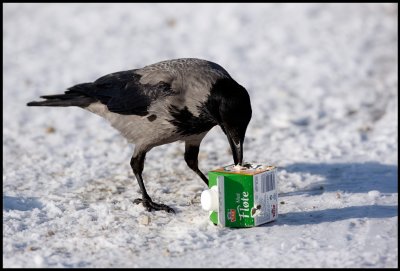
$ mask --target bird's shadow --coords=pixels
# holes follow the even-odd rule
[[[10,211],[14,210],[21,211],[28,211],[32,210],[36,208],[41,209],[43,208],[43,204],[37,199],[39,198],[31,197],[19,197],[3,196],[3,211]]]
[[[382,193],[396,193],[398,190],[398,185],[397,181],[398,177],[398,165],[388,165],[375,162],[368,162],[364,163],[296,163],[280,168],[289,173],[297,173],[323,176],[324,181],[317,184],[313,184],[309,187],[297,191],[279,194],[282,196],[301,195],[299,194],[312,195],[325,192],[326,191],[341,191],[351,193],[365,193],[373,190],[377,190]]]
[[[324,181],[301,190],[285,193],[281,193],[280,196],[284,196],[303,195],[307,196],[316,195],[331,191],[342,191],[348,193],[367,193],[372,190],[377,190],[384,195],[398,192],[398,182],[397,184],[398,169],[397,165],[387,165],[374,162],[369,162],[365,163],[334,163],[330,164],[326,163],[297,163],[281,168],[290,173],[307,173],[313,175],[318,175],[324,177]],[[398,214],[398,205],[366,205],[364,206],[357,206],[300,212],[292,212],[280,214],[277,221],[264,225],[294,225],[317,224],[325,222],[332,222],[354,218],[385,218],[396,217]]]
[[[279,214],[277,219],[274,223],[265,225],[296,225],[317,224],[327,222],[332,222],[355,218],[385,218],[396,217],[398,214],[398,206],[376,205],[367,205],[365,206],[354,206],[342,208],[335,208],[331,209],[317,210],[302,212],[291,212],[283,214]]]

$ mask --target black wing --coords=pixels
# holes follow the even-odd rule
[[[107,106],[108,109],[112,112],[125,115],[139,115],[143,116],[148,114],[148,109],[151,103],[157,99],[176,94],[171,90],[171,85],[162,81],[155,84],[144,84],[140,83],[141,75],[135,73],[136,70],[129,70],[114,73],[104,76],[91,83],[80,84],[69,88],[65,94],[78,93],[84,96],[94,98]]]

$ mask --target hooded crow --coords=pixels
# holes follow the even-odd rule
[[[63,94],[40,96],[46,100],[29,102],[27,106],[77,106],[96,114],[108,120],[129,142],[136,146],[130,164],[138,182],[143,198],[135,199],[134,203],[142,203],[147,211],[156,210],[164,210],[168,212],[175,212],[169,206],[153,202],[145,188],[142,175],[146,153],[154,147],[180,140],[185,142],[185,151],[184,158],[188,166],[208,185],[208,180],[198,167],[198,156],[200,143],[210,129],[216,125],[220,126],[226,135],[232,151],[234,163],[242,165],[243,159],[243,144],[246,130],[252,114],[251,104],[248,92],[230,76],[226,70],[217,64],[209,61],[193,58],[183,58],[163,61],[140,68],[108,74],[90,83],[82,83],[69,88]]]

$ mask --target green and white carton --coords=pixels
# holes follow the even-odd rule
[[[254,227],[277,219],[278,215],[278,197],[277,186],[276,167],[272,166],[265,166],[257,164],[248,164],[243,167],[231,165],[208,172],[209,182],[209,189],[204,191],[201,196],[201,202],[203,209],[210,212],[210,219],[214,224],[229,227]]]

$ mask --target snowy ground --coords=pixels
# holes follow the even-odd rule
[[[398,65],[398,4],[27,4],[3,4],[3,21],[3,263],[4,267],[398,267],[398,262]],[[183,157],[183,146],[181,142],[155,148],[148,154],[144,174],[146,186],[153,199],[169,205],[177,211],[176,215],[160,212],[148,213],[131,201],[141,195],[128,163],[133,149],[104,119],[78,108],[27,108],[25,104],[41,95],[58,93],[75,84],[90,81],[111,72],[139,67],[162,60],[180,57],[197,57],[211,60],[225,67],[235,79],[248,89],[252,100],[253,114],[245,142],[245,160],[278,165],[280,203],[278,220],[260,227],[245,229],[219,228],[209,222],[207,213],[201,210],[199,196],[205,187],[200,179],[186,167]],[[200,167],[204,172],[232,162],[227,141],[220,128],[214,127],[202,143],[200,155]]]

